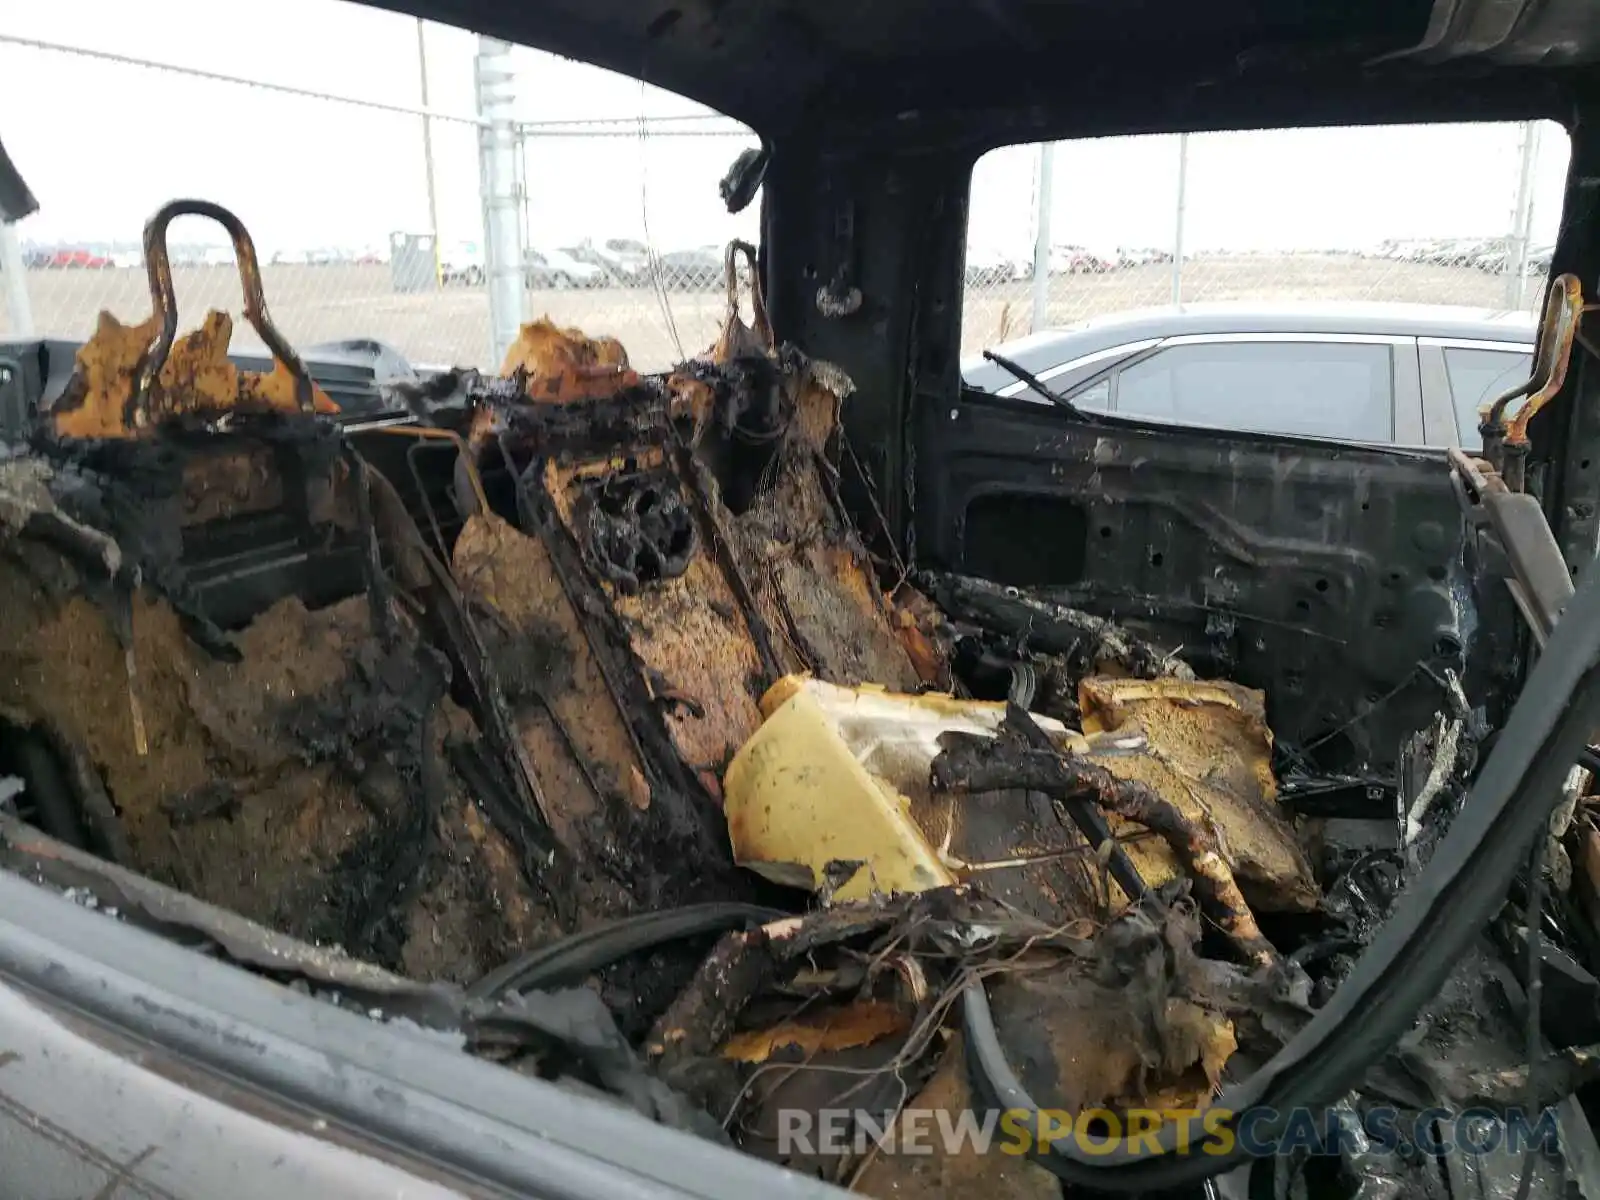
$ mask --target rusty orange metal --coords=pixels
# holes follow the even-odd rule
[[[1576,275],[1564,274],[1551,281],[1541,322],[1532,374],[1528,382],[1498,398],[1483,408],[1481,414],[1488,425],[1504,427],[1504,445],[1525,447],[1528,443],[1527,424],[1560,390],[1564,384],[1572,349],[1584,311],[1581,283]],[[1508,420],[1505,415],[1511,402],[1525,396],[1526,400]]]
[[[607,601],[621,622],[640,663],[652,673],[652,692],[665,708],[667,729],[680,755],[691,768],[717,772],[762,722],[757,700],[764,671],[741,600],[721,566],[703,545],[680,576],[652,583],[647,590],[629,594],[606,581]],[[558,517],[576,536],[581,536],[577,497],[583,482],[616,473],[627,457],[642,469],[665,465],[667,458],[659,448],[617,448],[618,455],[569,465],[546,463],[544,483]]]
[[[575,328],[561,329],[547,318],[524,324],[505,357],[500,373],[503,377],[520,379],[524,392],[534,402],[559,404],[606,397],[638,383],[639,378],[629,365],[623,345],[613,337],[590,338]]]
[[[736,239],[727,244],[724,259],[727,313],[722,331],[706,356],[713,362],[725,363],[737,358],[771,356],[777,344],[766,308],[756,249],[752,244]],[[740,272],[739,261],[741,257],[745,260],[751,297],[752,323],[746,326],[740,315],[739,300]]]
[[[130,436],[129,418],[137,389],[140,366],[154,339],[159,320],[154,314],[138,325],[125,325],[108,311],[100,314],[95,332],[77,352],[74,374],[54,412],[54,427],[61,436],[75,438],[109,438]]]
[[[516,718],[517,734],[530,769],[551,805],[547,818],[560,841],[575,852],[582,850],[582,826],[603,811],[609,792],[623,793],[636,808],[649,806],[649,786],[644,783],[638,751],[628,731],[627,719],[608,694],[602,671],[584,636],[581,614],[563,589],[543,539],[522,533],[486,511],[467,520],[456,543],[451,566],[465,596],[487,609],[514,639],[545,645],[562,667],[549,678],[538,680],[544,704],[524,706]],[[590,780],[583,766],[596,763],[604,778]],[[596,792],[596,783],[613,785],[604,792]],[[569,731],[573,742],[567,743],[561,730]]]
[[[1265,911],[1311,911],[1320,900],[1312,869],[1277,799],[1276,783],[1271,767],[1272,735],[1266,722],[1263,693],[1227,682],[1168,679],[1147,680],[1089,677],[1078,684],[1084,732],[1091,735],[1090,757],[1120,780],[1142,783],[1170,803],[1196,828],[1218,830],[1225,851],[1217,869],[1235,875],[1248,903]],[[1158,884],[1180,873],[1172,852],[1158,841],[1130,845],[1128,851],[1147,883]]]
[[[271,510],[282,505],[284,497],[283,479],[272,447],[264,442],[248,442],[221,452],[189,455],[184,462],[181,496],[183,526],[194,526],[233,516]]]
[[[913,1014],[890,1001],[866,999],[837,1007],[807,1011],[768,1028],[759,1028],[736,1033],[723,1044],[720,1053],[723,1058],[750,1064],[764,1063],[778,1050],[793,1047],[808,1055],[869,1045],[881,1039],[903,1033],[910,1027]]]
[[[298,356],[274,325],[267,310],[258,258],[251,237],[241,221],[229,210],[208,200],[172,200],[157,211],[147,223],[142,237],[154,312],[162,320],[158,340],[145,369],[143,391],[148,392],[161,375],[176,337],[178,318],[167,241],[167,228],[178,215],[204,216],[222,225],[232,239],[243,293],[243,315],[270,351],[275,364],[268,377],[287,375],[295,410],[333,413],[339,410],[313,381]],[[280,381],[255,384],[249,394],[242,393],[235,404],[246,409],[256,402],[282,408],[285,383]],[[139,399],[148,405],[150,397],[143,396]],[[231,321],[226,328],[231,336]]]
[[[144,243],[153,314],[138,325],[125,325],[109,313],[101,313],[95,333],[77,355],[74,375],[51,417],[56,433],[63,437],[116,439],[140,436],[170,418],[188,414],[338,412],[338,408],[313,379],[271,321],[266,308],[258,262],[250,236],[236,216],[220,206],[203,201],[177,199],[160,208],[145,226]],[[233,240],[244,294],[244,315],[273,355],[273,367],[266,373],[240,371],[227,357],[233,322],[226,313],[212,310],[198,328],[179,339],[178,316],[165,232],[176,215],[205,215],[224,225]]]

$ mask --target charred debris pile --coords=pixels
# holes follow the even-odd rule
[[[985,989],[995,1034],[1034,1095],[1063,1110],[1205,1107],[1223,1078],[1271,1057],[1344,975],[1464,786],[1480,735],[1465,700],[1408,744],[1401,829],[1342,843],[1281,804],[1263,695],[1233,682],[1198,680],[1178,656],[1111,622],[973,579],[917,576],[873,555],[840,500],[842,372],[774,342],[758,297],[748,326],[733,300],[718,344],[665,376],[636,374],[619,343],[538,322],[525,327],[498,377],[459,371],[395,396],[404,418],[344,422],[270,324],[244,231],[221,209],[173,205],[151,223],[155,313],[134,327],[103,314],[68,390],[27,442],[0,451],[0,775],[11,780],[0,835],[4,865],[144,926],[330,1000],[460,1033],[469,1050],[877,1196],[936,1186],[944,1194],[1059,1195],[1045,1169],[1005,1156],[780,1152],[777,1110],[960,1110],[977,1103],[962,1051],[962,990]],[[1442,1000],[1396,1060],[1412,1102],[1504,1102],[1517,1081],[1516,1030],[1479,976]],[[274,352],[274,369],[258,377],[229,364],[223,313],[179,338],[160,238],[175,211],[203,211],[230,224],[246,270],[246,314]]]

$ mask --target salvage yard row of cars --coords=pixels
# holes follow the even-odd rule
[[[556,289],[646,285],[658,274],[669,287],[685,290],[711,290],[722,285],[722,247],[714,245],[652,253],[642,240],[612,237],[559,248],[525,250],[528,287]],[[1503,275],[1513,254],[1506,238],[1388,240],[1360,256],[1408,262],[1467,267]],[[1172,261],[1169,249],[1120,247],[1099,252],[1077,245],[1054,245],[1049,252],[1049,276],[1102,274]],[[24,260],[29,269],[103,269],[140,266],[138,251],[76,245],[25,247]],[[1033,259],[976,243],[967,248],[963,275],[970,286],[989,286],[1032,279]],[[272,252],[268,260],[275,265],[380,265],[387,260],[384,250],[323,249]],[[443,282],[480,286],[484,277],[483,253],[477,243],[460,242],[445,249],[441,263]],[[173,263],[179,266],[226,266],[234,263],[232,249],[220,246],[196,246],[174,251]],[[1553,246],[1531,245],[1524,258],[1528,275],[1548,272]],[[1313,250],[1289,253],[1331,253]],[[1206,257],[1204,250],[1189,257]]]
[[[1284,3],[1259,13],[1179,2],[926,6],[891,0],[809,31],[777,0],[682,11],[645,0],[393,4],[624,71],[734,116],[764,136],[722,191],[733,210],[760,192],[761,240],[714,251],[729,301],[718,337],[666,371],[641,372],[610,333],[526,322],[498,364],[421,370],[371,339],[295,348],[272,324],[246,227],[215,203],[172,200],[146,226],[149,309],[84,314],[82,338],[0,340],[0,1196],[685,1198],[818,1197],[1549,1200],[1600,1196],[1600,575],[1600,366],[1585,318],[1600,271],[1600,22],[1591,4]],[[976,155],[1023,136],[1456,118],[1564,119],[1575,167],[1536,329],[1421,314],[1257,312],[1123,318],[960,359],[965,214]],[[180,310],[165,234],[175,219],[215,221],[241,251],[245,312],[269,355],[231,355],[232,315]],[[38,205],[0,150],[0,218],[19,221]],[[1002,1141],[898,1133],[1001,1125]]]
[[[529,288],[561,290],[615,286],[638,287],[651,286],[658,277],[668,290],[703,291],[722,287],[724,267],[722,246],[711,246],[652,254],[644,243],[631,239],[607,239],[600,243],[588,242],[562,249],[525,249],[525,282]],[[485,278],[484,255],[477,243],[457,243],[441,255],[441,281],[447,284],[480,286]]]
[[[723,286],[723,247],[714,245],[652,254],[643,242],[623,237],[559,248],[530,248],[525,251],[525,280],[529,288],[560,290],[618,286],[639,287],[648,285],[658,275],[670,290],[701,291]],[[53,247],[25,247],[24,262],[29,270],[143,268],[143,253],[130,249],[65,245]],[[326,249],[273,252],[266,260],[274,266],[378,266],[387,262],[387,251]],[[440,256],[441,281],[446,284],[481,287],[485,278],[484,254],[479,243],[461,242],[448,246]],[[182,267],[232,267],[235,263],[233,249],[221,246],[174,247],[172,265]]]

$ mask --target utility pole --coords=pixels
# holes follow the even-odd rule
[[[1508,309],[1520,309],[1524,301],[1532,209],[1532,175],[1537,152],[1538,131],[1534,122],[1525,122],[1520,126],[1519,149],[1519,169],[1516,196],[1506,257],[1505,302]]]
[[[426,114],[430,107],[429,84],[425,39],[425,25],[422,18],[416,20],[418,62],[420,81],[420,107],[425,111],[421,119],[422,139],[429,226],[433,249],[434,283],[437,287],[441,281],[441,254],[432,137],[431,118]]]
[[[1054,142],[1043,142],[1040,146],[1036,192],[1035,237],[1032,283],[1031,331],[1038,332],[1048,325],[1048,310],[1054,151]]]
[[[1183,243],[1186,205],[1186,189],[1188,133],[1179,134],[1175,225],[1171,279],[1171,302],[1174,307],[1181,307],[1181,282],[1183,255]]]
[[[0,280],[4,281],[9,322],[8,336],[15,338],[29,338],[35,333],[25,271],[25,266],[14,224],[0,220]]]
[[[509,43],[480,35],[475,67],[479,112],[486,122],[479,129],[481,191],[484,210],[486,275],[489,301],[491,366],[498,367],[519,331],[523,318],[525,272],[516,171],[515,77]]]

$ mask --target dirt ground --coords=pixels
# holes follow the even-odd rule
[[[489,366],[488,298],[482,288],[454,286],[427,295],[395,293],[386,264],[362,266],[269,265],[263,268],[266,295],[275,321],[292,343],[302,348],[342,338],[373,337],[394,346],[416,364]],[[1210,256],[1184,262],[1182,281],[1184,302],[1322,300],[1417,302],[1495,308],[1504,306],[1505,280],[1470,267],[1451,267],[1328,254]],[[648,287],[593,289],[527,292],[525,314],[620,338],[638,369],[660,370],[705,349],[720,331],[724,301],[720,290],[658,294]],[[81,340],[93,329],[96,313],[106,307],[125,320],[139,320],[150,311],[144,272],[134,269],[29,271],[28,284],[36,333]],[[1061,276],[1050,280],[1050,321],[1058,325],[1127,309],[1170,304],[1172,266],[1153,264],[1096,275]],[[969,353],[1027,331],[1031,307],[1031,283],[1018,282],[968,290],[962,350]],[[177,296],[186,328],[211,306],[237,311],[240,290],[231,266],[176,268]],[[234,341],[236,350],[260,348],[247,326],[238,321]],[[9,316],[0,304],[0,337],[14,335]],[[1530,278],[1526,293],[1536,297],[1542,281]]]

